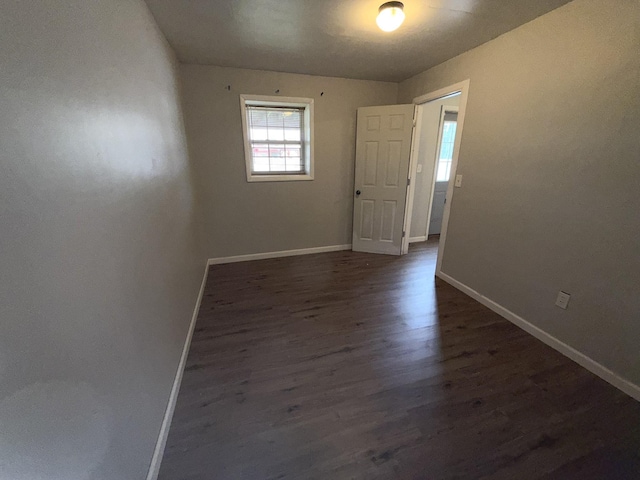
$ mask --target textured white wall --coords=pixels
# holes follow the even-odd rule
[[[638,0],[576,0],[486,44],[401,83],[399,95],[401,102],[468,78],[470,85],[458,172],[464,175],[463,187],[455,190],[443,263],[443,271],[631,381],[640,385],[640,356],[637,349],[640,336],[640,193],[640,10]],[[568,311],[563,311],[553,305],[559,289],[573,294]]]
[[[0,351],[0,480],[143,479],[148,469],[202,277],[205,257],[198,248],[194,217],[195,211],[174,60],[142,0],[52,1],[2,1],[0,20]]]

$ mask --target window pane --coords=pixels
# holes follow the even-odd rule
[[[256,158],[253,162],[253,171],[256,172],[269,172],[270,169],[269,164],[269,159],[267,158]]]
[[[287,158],[286,163],[286,171],[288,172],[292,172],[299,173],[304,171],[303,167],[300,163],[300,159]]]
[[[264,157],[268,157],[269,155],[269,145],[267,144],[254,144],[252,145],[252,149],[253,157],[255,158]]]
[[[284,157],[285,155],[285,146],[282,144],[269,144],[269,155],[273,160],[273,158],[277,158]]]
[[[443,142],[441,149],[440,155],[440,159],[442,160],[446,159],[448,160],[453,158],[453,143],[447,143]]]
[[[285,160],[286,159],[283,158],[279,159],[271,159],[270,166],[270,171],[273,172],[281,172],[285,171],[286,163],[285,165]]]
[[[286,128],[284,131],[284,140],[289,141],[300,141],[301,139],[301,132],[299,128],[297,129]]]
[[[454,148],[457,122],[453,121],[445,121],[443,126],[442,137],[440,148],[436,178],[436,181],[440,182],[449,180]]]
[[[252,148],[252,172],[257,173],[305,173],[305,166],[303,144],[303,131],[304,108],[288,108],[247,106],[247,113],[248,127]]]
[[[302,124],[303,111],[300,109],[292,109],[283,111],[283,124],[284,128],[291,129],[300,129]]]
[[[282,130],[284,127],[284,110],[275,109],[273,110],[267,110],[267,124],[270,129],[278,129]]]
[[[250,139],[253,141],[263,141],[268,139],[268,131],[266,128],[256,127],[252,127],[250,131]]]
[[[449,143],[453,143],[455,139],[455,134],[456,130],[457,122],[451,121],[445,121],[444,125],[443,134],[443,141]]]
[[[304,172],[304,166],[302,163],[301,149],[301,145],[287,145],[286,152],[286,170],[289,171],[300,172]]]
[[[270,127],[268,130],[268,140],[273,141],[281,141],[285,140],[284,135],[284,131],[281,127],[280,129]]]
[[[257,127],[266,129],[267,125],[267,110],[262,109],[258,109],[247,107],[248,118],[250,127]]]
[[[299,145],[287,145],[286,152],[286,156],[289,157],[301,157],[301,146]]]

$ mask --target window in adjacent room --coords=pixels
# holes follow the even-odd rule
[[[264,181],[292,181],[313,179],[313,99],[240,95],[241,102],[247,181],[251,182]]]
[[[441,138],[441,142],[439,150],[438,162],[436,178],[436,182],[445,182],[449,180],[450,176],[457,125],[457,113],[447,111],[444,116],[444,120],[442,128]]]

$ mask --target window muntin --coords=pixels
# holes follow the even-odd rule
[[[245,145],[245,156],[248,181],[313,180],[313,150],[312,146],[313,128],[313,99],[274,97],[262,97],[241,95],[241,103]]]

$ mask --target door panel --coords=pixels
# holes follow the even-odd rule
[[[446,195],[448,184],[448,182],[435,182],[431,216],[430,214],[430,222],[428,231],[428,235],[439,234],[441,233],[441,229],[444,211]]]
[[[406,195],[414,109],[414,105],[392,105],[394,106],[366,107],[358,109],[356,148],[355,191],[354,204],[353,237],[353,251],[401,255],[402,233],[406,203]]]
[[[361,203],[360,230],[360,234],[362,239],[367,240],[373,240],[373,232],[374,216],[375,202],[371,200],[363,200]]]
[[[364,176],[363,185],[368,186],[375,186],[377,181],[377,173],[378,151],[378,142],[366,142],[366,148],[365,169]]]

